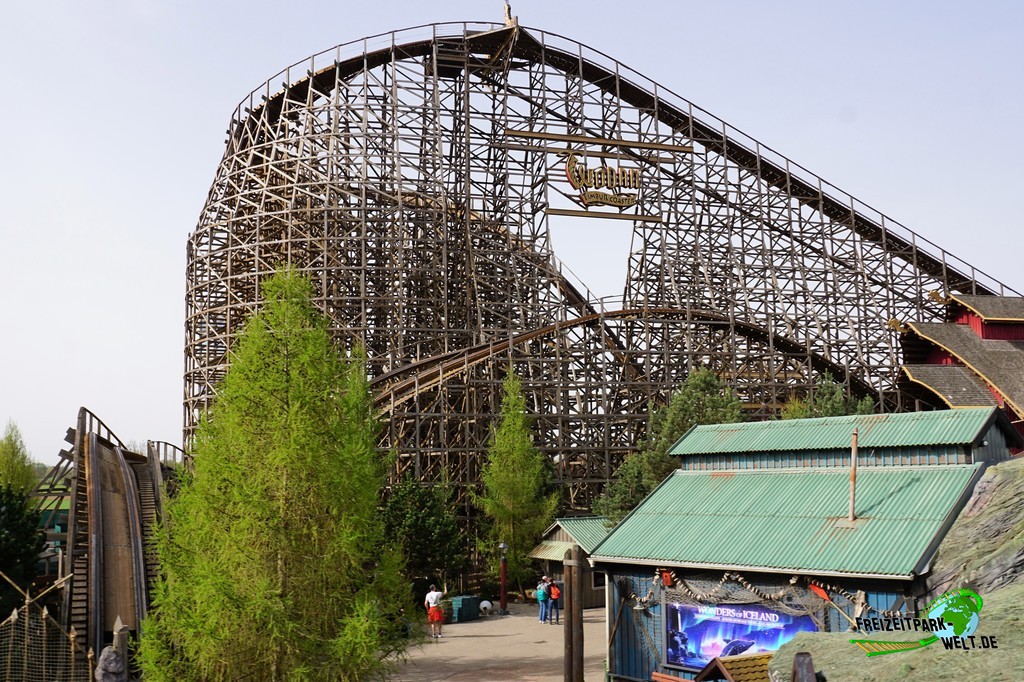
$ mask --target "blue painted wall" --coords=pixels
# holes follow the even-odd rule
[[[660,598],[651,599],[646,609],[634,609],[637,600],[632,596],[647,597],[651,592],[654,581],[654,568],[649,566],[614,565],[605,567],[610,569],[608,584],[611,596],[607,618],[612,636],[608,654],[611,679],[619,682],[648,681],[654,671],[684,679],[692,679],[696,674],[661,666],[665,658],[664,608]],[[854,595],[858,589],[864,589],[867,602],[877,612],[867,612],[865,617],[878,616],[877,611],[890,610],[897,604],[905,585],[894,582],[890,591],[880,584],[860,585],[836,579],[829,579],[824,582],[839,586]],[[777,588],[778,582],[788,580],[790,575],[773,575],[757,580],[754,574],[747,574],[747,579],[753,584],[767,591]],[[831,632],[845,632],[850,623],[833,608],[827,610],[827,627]],[[680,567],[664,566],[681,577],[691,572]],[[844,611],[853,618],[853,607],[844,603]],[[900,611],[907,611],[906,606],[901,603]]]

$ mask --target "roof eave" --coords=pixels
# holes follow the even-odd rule
[[[979,465],[973,476],[968,480],[956,501],[952,506],[922,554],[914,569],[914,574],[923,575],[930,571],[931,564],[942,542],[970,499],[978,483],[988,467]]]
[[[1010,405],[1019,414],[1024,414],[1024,410],[1010,397],[1005,393],[992,381],[976,367],[954,350],[946,345],[928,336],[912,322],[908,322],[907,324],[915,334],[945,351],[958,360],[966,367],[972,371],[988,385],[998,392],[1003,399],[1005,403]]]
[[[990,323],[1019,323],[1024,322],[1024,318],[1018,317],[996,317],[994,316],[988,317],[975,306],[955,294],[951,294],[949,298],[966,308],[979,317],[983,322]]]
[[[624,564],[660,567],[671,566],[704,570],[745,571],[754,571],[764,573],[788,573],[798,575],[869,579],[894,580],[908,581],[914,579],[917,575],[914,571],[904,574],[871,573],[792,568],[777,568],[743,565],[718,564],[669,560],[637,559],[596,555],[592,555],[589,560],[594,564],[607,564],[620,565]]]

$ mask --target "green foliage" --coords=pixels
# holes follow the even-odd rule
[[[2,483],[0,487],[0,571],[23,590],[27,590],[36,573],[39,555],[45,544],[44,536],[39,526],[39,515],[29,507],[27,489],[17,488],[8,483]],[[0,577],[0,620],[6,618],[12,610],[23,603],[23,597],[4,579]]]
[[[439,585],[446,584],[449,578],[463,573],[468,565],[467,542],[465,533],[459,524],[452,505],[453,489],[446,483],[430,486],[422,484],[410,476],[393,486],[380,513],[389,541],[402,547],[406,562],[406,574],[412,577],[429,579]]]
[[[842,384],[838,383],[829,372],[825,372],[817,381],[811,396],[807,399],[794,396],[783,405],[780,416],[783,420],[819,417],[840,416],[856,414],[873,414],[875,405],[870,396],[866,396],[859,401],[851,397],[846,397]]]
[[[666,406],[653,412],[648,427],[648,435],[637,453],[626,458],[616,471],[614,479],[607,487],[603,496],[595,502],[594,511],[616,524],[638,504],[679,465],[668,453],[674,443],[695,425],[739,422],[742,417],[740,400],[707,368],[699,368],[691,373],[670,399]]]
[[[553,521],[558,502],[558,493],[547,493],[550,471],[546,459],[533,445],[520,379],[510,370],[503,383],[503,396],[497,428],[492,431],[487,461],[482,470],[483,493],[473,498],[489,520],[485,543],[480,549],[490,557],[492,570],[497,571],[499,562],[497,547],[501,541],[507,543],[507,576],[511,583],[521,585],[530,576],[531,568],[527,555],[548,525]]]
[[[860,400],[855,402],[853,409],[853,414],[860,415],[869,415],[875,413],[875,401],[869,396],[865,396]]]
[[[377,509],[387,463],[375,449],[379,426],[373,417],[362,355],[343,360],[332,345],[325,321],[312,304],[312,284],[288,270],[264,282],[264,305],[238,338],[232,363],[207,418],[200,424],[194,449],[194,471],[182,479],[179,492],[167,505],[167,521],[156,542],[163,574],[155,595],[155,614],[144,623],[139,654],[147,680],[273,680],[284,679],[361,680],[387,672],[387,657],[403,649],[400,608],[412,600],[408,585],[403,581],[400,551],[387,547]]]
[[[0,440],[0,484],[9,484],[18,489],[32,490],[38,479],[35,470],[35,465],[28,452],[19,429],[13,421],[8,421],[3,436]]]
[[[616,470],[613,479],[606,488],[602,496],[595,501],[592,509],[596,514],[607,517],[611,524],[616,524],[643,500],[652,489],[646,482],[650,475],[644,476],[647,468],[647,459],[641,451],[626,457]]]

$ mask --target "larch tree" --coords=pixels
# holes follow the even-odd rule
[[[30,456],[19,429],[13,421],[9,421],[0,440],[0,484],[8,484],[17,489],[31,490],[35,485],[38,479],[35,464]]]
[[[594,511],[609,518],[610,522],[617,523],[639,503],[679,465],[668,453],[677,440],[696,424],[738,423],[742,419],[741,402],[708,368],[698,368],[690,373],[665,406],[653,411],[648,426],[648,435],[641,444],[637,453],[627,457],[616,471],[613,480],[607,487],[604,494],[594,503]]]
[[[169,501],[166,520],[156,545],[162,572],[154,601],[154,613],[144,622],[139,653],[147,680],[360,680],[385,675],[395,654],[404,648],[401,608],[412,601],[409,587],[402,577],[400,551],[387,546],[377,508],[388,462],[376,449],[379,426],[372,413],[364,358],[359,353],[344,359],[332,343],[326,320],[313,306],[311,282],[287,270],[263,282],[264,304],[238,337],[229,370],[195,439],[193,471],[185,473],[177,495]]]
[[[507,543],[507,574],[509,582],[518,585],[521,592],[523,581],[529,576],[530,560],[527,555],[553,520],[559,501],[558,492],[550,492],[550,468],[545,458],[534,446],[520,380],[511,367],[503,383],[503,394],[498,423],[491,433],[487,460],[481,474],[483,492],[474,499],[487,518],[486,540],[480,551],[492,559],[492,570],[498,567],[498,544]]]

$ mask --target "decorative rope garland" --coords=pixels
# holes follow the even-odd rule
[[[744,603],[726,588],[727,583],[735,583],[762,602],[767,602],[780,611],[794,615],[811,615],[822,610],[829,602],[812,592],[806,587],[798,587],[799,583],[817,586],[827,593],[838,595],[854,606],[860,605],[868,613],[875,613],[884,618],[898,618],[906,615],[896,611],[877,609],[865,601],[860,600],[842,587],[816,579],[793,575],[783,587],[774,592],[767,592],[747,580],[742,574],[735,572],[724,572],[716,585],[709,590],[699,591],[685,580],[679,578],[673,569],[655,569],[652,587],[645,596],[641,597],[631,591],[626,598],[635,601],[640,607],[648,607],[655,594],[654,585],[664,584],[666,574],[670,577],[672,584],[663,586],[667,591],[679,593],[684,597],[681,601],[691,601],[699,604],[722,603],[723,598],[729,603]],[[814,608],[808,606],[809,599]]]

